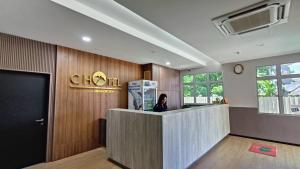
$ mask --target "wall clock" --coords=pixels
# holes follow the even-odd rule
[[[234,73],[237,74],[241,74],[242,73],[244,69],[243,65],[239,64],[236,64],[234,67]]]

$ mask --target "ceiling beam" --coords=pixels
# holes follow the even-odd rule
[[[79,13],[111,26],[117,29],[150,43],[182,57],[197,63],[201,66],[206,66],[209,61],[217,62],[202,52],[196,49],[183,41],[157,26],[140,16],[118,3],[114,1],[110,0],[51,0],[51,1],[75,11]]]

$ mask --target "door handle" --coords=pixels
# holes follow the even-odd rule
[[[35,122],[40,123],[44,122],[44,119],[42,118],[38,120],[35,120]]]

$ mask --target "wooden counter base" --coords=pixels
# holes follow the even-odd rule
[[[187,167],[203,155],[221,140],[230,133],[229,124],[229,118],[228,105],[214,105],[176,110],[162,113],[146,112],[123,109],[110,109],[107,115],[107,152],[109,158],[123,165],[132,169],[183,169]]]

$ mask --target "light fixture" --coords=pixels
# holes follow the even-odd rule
[[[83,41],[87,42],[91,42],[91,38],[87,36],[83,36],[82,39]]]
[[[171,63],[170,62],[166,62],[166,65],[170,65]]]

